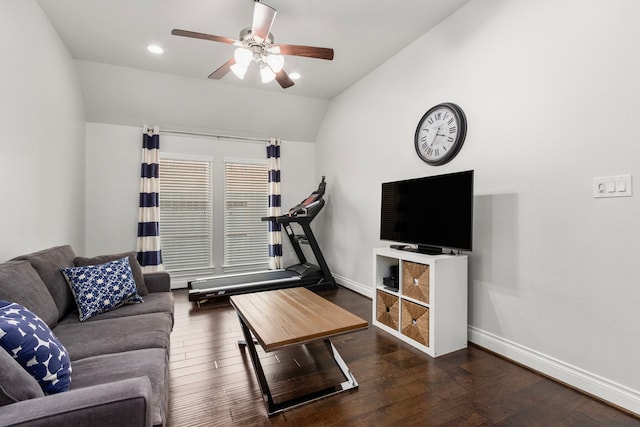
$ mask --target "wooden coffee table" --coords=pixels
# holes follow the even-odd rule
[[[337,393],[358,387],[358,383],[329,339],[333,336],[367,328],[368,322],[347,311],[305,288],[301,287],[230,296],[230,301],[238,314],[247,346],[269,415],[273,415],[279,412]],[[324,339],[324,348],[331,356],[344,376],[344,382],[280,402],[274,400],[255,346],[256,342],[267,352],[287,347],[310,343]]]

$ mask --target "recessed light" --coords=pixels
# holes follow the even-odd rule
[[[293,72],[289,74],[289,77],[294,80],[300,79],[301,75],[297,72]]]
[[[148,51],[155,54],[162,54],[164,51],[160,46],[156,45],[149,45],[147,48]]]

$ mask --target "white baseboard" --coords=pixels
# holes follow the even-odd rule
[[[477,345],[483,347],[504,357],[550,377],[558,381],[601,399],[635,414],[640,416],[640,391],[635,390],[539,352],[472,326],[468,326],[468,340]],[[339,275],[333,274],[339,284],[366,297],[373,298],[373,289]]]
[[[472,326],[468,326],[468,337],[469,341],[541,373],[634,413],[640,416],[640,392],[574,366],[511,341]]]
[[[333,274],[333,276],[340,285],[351,290],[369,298],[373,298],[373,289],[339,275]]]

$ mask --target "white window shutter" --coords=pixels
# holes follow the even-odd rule
[[[165,159],[160,160],[160,227],[162,252],[165,269],[177,272],[211,267],[212,263],[212,164],[208,161],[200,161]]]
[[[262,221],[261,218],[268,215],[268,172],[266,164],[250,164],[235,162],[225,162],[225,181],[224,238],[224,261],[225,267],[231,267],[264,268],[268,262],[268,222]]]

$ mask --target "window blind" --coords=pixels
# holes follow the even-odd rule
[[[200,161],[165,159],[160,160],[160,192],[161,244],[165,268],[170,271],[189,270],[212,267],[212,164],[208,161]]]
[[[224,240],[224,261],[225,267],[232,267],[251,266],[264,268],[268,262],[268,222],[263,222],[261,218],[268,215],[268,172],[266,164],[248,164],[233,162],[225,162],[225,181]]]

